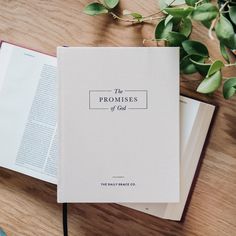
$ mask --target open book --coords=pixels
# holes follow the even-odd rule
[[[0,140],[1,145],[0,154],[0,166],[46,181],[52,183],[56,183],[57,157],[58,157],[57,150],[57,90],[56,67],[57,62],[55,57],[50,56],[4,42],[3,41],[0,53]],[[155,216],[175,220],[180,220],[188,195],[201,153],[202,149],[215,107],[211,105],[189,98],[181,96],[180,103],[181,147],[180,182],[180,203],[169,203],[165,204],[155,203],[146,203],[138,204],[132,203],[123,205],[142,211]]]

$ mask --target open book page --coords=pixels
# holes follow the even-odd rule
[[[122,204],[122,205],[156,216],[163,218],[175,220],[180,220],[183,212],[197,166],[208,129],[211,121],[214,110],[214,106],[189,98],[181,96],[180,101],[180,139],[181,147],[180,151],[181,153],[180,176],[180,203],[154,203],[150,204],[144,203],[140,204],[136,203],[128,204]]]
[[[1,67],[0,72],[0,141],[1,145],[0,160],[0,166],[8,168],[52,183],[56,183],[56,160],[57,154],[56,139],[56,111],[57,107],[56,94],[56,58],[23,48],[6,43],[2,43],[0,54],[0,63]]]
[[[187,144],[182,155],[181,170],[181,196],[179,204],[169,204],[166,210],[164,219],[165,218],[177,220],[180,220],[186,203],[195,174],[207,134],[212,118],[214,112],[215,106],[206,103],[201,102],[200,103],[197,115],[193,125],[192,131]]]

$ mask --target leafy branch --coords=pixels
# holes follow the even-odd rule
[[[123,15],[124,17],[118,15],[112,10],[119,4],[119,0],[104,0],[103,2],[98,0],[97,2],[93,2],[89,4],[84,8],[84,12],[89,15],[93,16],[103,14],[109,14],[113,16],[113,18],[124,22],[132,23],[136,23],[147,22],[158,19],[162,19],[164,17],[156,16],[164,11],[162,10],[161,10],[146,16],[144,16],[139,13],[126,10],[123,11]],[[172,0],[168,6],[170,6],[177,0]]]
[[[236,62],[230,61],[230,53],[236,49],[236,0],[223,0],[217,5],[211,3],[207,0],[159,0],[160,10],[144,17],[143,14],[126,10],[123,11],[123,16],[117,15],[114,10],[119,5],[119,0],[98,0],[100,1],[89,3],[84,9],[85,13],[92,16],[103,14],[110,14],[116,20],[128,23],[142,23],[157,20],[153,39],[144,39],[144,42],[149,41],[164,42],[164,46],[169,46],[180,47],[180,67],[181,73],[186,74],[200,73],[202,76],[202,80],[197,88],[197,92],[207,94],[211,94],[220,88],[223,83],[223,95],[226,100],[236,94],[236,77],[228,78],[223,78],[222,72],[222,68],[236,67]],[[219,42],[220,51],[225,61],[218,59],[212,59],[206,46],[202,43],[196,40],[190,40],[189,38],[192,32],[192,21],[196,21],[208,28],[208,34],[211,39],[214,40],[213,31]]]

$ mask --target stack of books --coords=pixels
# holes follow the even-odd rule
[[[179,95],[179,53],[178,48],[95,48],[58,47],[58,58],[2,41],[0,53],[0,135],[1,148],[0,153],[0,166],[55,184],[58,188],[58,202],[96,202],[117,203],[158,217],[175,220],[180,220],[188,197],[214,111],[215,106]]]

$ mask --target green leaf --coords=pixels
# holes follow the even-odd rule
[[[216,34],[218,38],[223,44],[231,49],[232,49],[236,48],[236,43],[234,30],[232,25],[230,21],[222,15],[221,16],[215,27]]]
[[[229,9],[229,14],[230,18],[235,25],[236,25],[236,6],[230,6]]]
[[[187,38],[186,36],[180,33],[176,32],[169,32],[167,37],[168,45],[171,46],[176,47],[181,46],[182,42],[186,40]]]
[[[183,18],[179,17],[173,17],[171,21],[173,23],[173,27],[172,31],[179,32],[179,27],[180,23]]]
[[[160,10],[162,10],[167,7],[167,6],[171,4],[173,6],[181,5],[185,3],[185,0],[175,0],[173,3],[173,0],[157,0]]]
[[[212,20],[207,20],[205,21],[201,21],[201,22],[206,28],[210,29],[212,22]]]
[[[101,14],[105,14],[109,12],[108,11],[105,6],[99,3],[91,3],[86,6],[85,7],[83,11],[85,13],[89,15],[93,16]]]
[[[235,33],[233,40],[233,44],[231,49],[234,49],[235,51],[236,47],[236,35]],[[235,55],[235,52],[234,53]]]
[[[229,63],[230,61],[229,56],[227,52],[227,50],[224,44],[220,42],[220,49],[221,53],[225,60]]]
[[[180,63],[180,67],[181,73],[186,74],[191,74],[197,72],[197,70],[195,66],[190,60],[190,55],[185,56],[183,59],[182,59]]]
[[[142,21],[140,20],[144,17],[139,13],[135,12],[132,12],[128,10],[123,10],[123,15],[128,16],[132,16],[133,18],[139,20],[137,21]]]
[[[195,6],[195,4],[200,0],[185,0],[186,4],[190,6]]]
[[[187,57],[187,54],[181,46],[180,48],[180,62],[186,55]]]
[[[204,63],[204,58],[198,56],[192,55],[194,56],[191,56],[190,60],[195,66],[197,70],[202,76],[206,76],[208,72],[211,65],[212,64],[208,64]]]
[[[185,18],[186,17],[192,12],[194,8],[192,7],[186,7],[174,8],[168,7],[170,8],[166,8],[164,9],[166,13],[167,12],[170,16],[171,15],[175,17],[181,17]]]
[[[181,22],[180,21],[179,32],[187,37],[189,37],[189,36],[191,33],[192,29],[192,25],[191,20],[187,18],[183,18]]]
[[[199,21],[207,21],[215,19],[219,12],[218,8],[214,5],[210,3],[205,3],[199,6],[195,9],[194,10],[191,15],[192,19]]]
[[[134,12],[129,15],[133,16],[134,19],[141,20],[143,17],[141,14]]]
[[[236,77],[231,77],[233,78],[229,78],[224,84],[223,89],[223,95],[225,99],[228,99],[233,96],[236,92]]]
[[[196,3],[200,1],[198,0],[185,0],[186,4],[190,6],[195,6]],[[207,3],[210,1],[208,0],[202,0],[201,3]]]
[[[185,51],[190,55],[197,55],[203,57],[208,57],[209,55],[208,50],[205,45],[197,41],[189,40],[187,40],[183,42],[182,45]]]
[[[173,3],[173,0],[165,0],[166,4],[169,5],[171,4],[172,6],[176,6],[180,5],[185,4],[185,0],[175,0]]]
[[[6,234],[0,227],[0,236],[6,236]]]
[[[221,73],[222,72],[218,71],[209,77],[206,77],[200,84],[197,89],[197,92],[206,94],[211,93],[212,93],[218,89],[220,87],[222,79]]]
[[[222,61],[218,60],[215,60],[217,61],[213,61],[215,62],[211,65],[207,74],[207,77],[211,76],[211,75],[220,70],[221,70],[222,67],[224,67],[224,63]]]
[[[165,27],[173,18],[173,16],[169,15],[165,18]]]
[[[111,9],[115,8],[118,4],[119,2],[119,0],[104,0],[105,5],[110,9]]]
[[[168,33],[172,31],[173,24],[170,20],[167,24],[166,26],[165,24],[165,20],[161,20],[163,21],[160,21],[156,27],[155,32],[155,39],[165,39],[166,41],[168,34]]]

